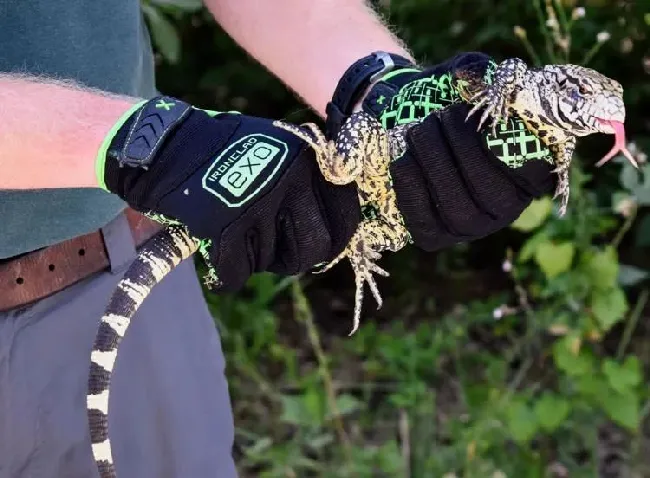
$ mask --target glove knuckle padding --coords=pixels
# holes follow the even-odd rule
[[[478,120],[473,117],[466,121],[469,105],[457,104],[431,115],[407,132],[407,152],[391,166],[399,207],[415,243],[426,250],[434,250],[457,243],[478,239],[505,227],[519,216],[532,199],[545,189],[533,187],[540,177],[550,177],[550,168],[542,161],[536,161],[537,165],[528,167],[522,175],[507,167],[487,148],[483,134],[476,131]]]
[[[514,220],[513,213],[520,210],[530,202],[530,196],[519,188],[512,179],[512,175],[506,171],[506,166],[487,149],[483,134],[477,132],[478,119],[475,115],[465,122],[465,118],[469,109],[469,105],[456,105],[441,112],[441,121],[447,140],[455,158],[455,162],[463,176],[464,182],[475,203],[483,213],[481,217],[487,227],[493,221],[500,222]]]

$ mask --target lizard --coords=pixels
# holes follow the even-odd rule
[[[558,178],[554,199],[561,195],[560,215],[565,215],[569,194],[568,173],[577,137],[598,133],[615,134],[615,145],[598,163],[599,167],[620,152],[636,166],[634,158],[625,147],[623,88],[619,83],[593,70],[575,65],[550,65],[529,69],[521,59],[511,58],[498,63],[492,62],[485,71],[457,70],[445,78],[452,86],[452,103],[465,102],[473,105],[466,118],[484,109],[477,127],[482,129],[488,117],[492,115],[491,134],[495,136],[498,123],[519,119],[549,148]],[[364,217],[345,249],[319,271],[324,272],[345,258],[349,260],[355,275],[356,290],[352,334],[357,330],[360,320],[364,286],[367,282],[379,308],[383,302],[373,275],[390,276],[375,263],[387,249],[393,253],[412,242],[399,209],[389,170],[391,162],[401,156],[406,149],[406,132],[421,120],[387,129],[373,116],[360,110],[349,117],[334,140],[329,142],[314,123],[305,123],[302,129],[279,120],[275,124],[301,137],[313,148],[319,169],[327,180],[336,184],[356,183]],[[108,429],[108,410],[110,382],[119,346],[135,313],[151,291],[171,270],[198,251],[206,258],[206,242],[193,237],[184,225],[170,220],[164,229],[145,244],[116,287],[101,319],[92,351],[88,382],[87,411],[93,455],[102,478],[116,478]],[[206,279],[213,283],[218,279],[211,270]]]

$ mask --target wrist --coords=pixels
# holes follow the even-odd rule
[[[338,132],[345,121],[358,107],[363,105],[363,100],[374,85],[392,71],[406,67],[415,68],[415,65],[410,58],[406,58],[392,53],[377,51],[354,62],[345,72],[339,80],[331,100],[327,106],[326,132],[328,137],[333,138]]]

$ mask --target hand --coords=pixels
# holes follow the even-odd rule
[[[160,97],[144,103],[125,116],[116,132],[106,139],[98,157],[98,181],[108,190],[118,195],[136,210],[161,216],[164,221],[175,220],[185,225],[192,236],[204,242],[209,264],[221,283],[220,290],[237,290],[253,272],[267,271],[288,275],[306,271],[318,264],[330,260],[346,246],[360,220],[360,209],[355,185],[335,186],[325,181],[320,173],[311,148],[296,136],[273,125],[272,121],[233,113],[218,113],[197,109],[177,99]]]
[[[451,89],[448,75],[459,68],[479,68],[484,72],[491,58],[479,53],[464,53],[424,70],[404,69],[392,72],[374,85],[363,101],[363,109],[375,115],[389,129],[402,125],[412,125],[406,134],[406,151],[390,165],[398,204],[415,245],[428,251],[481,238],[506,227],[518,217],[533,199],[551,193],[556,187],[551,154],[519,119],[511,119],[493,135],[488,125],[477,132],[479,112],[465,121],[471,105],[453,103],[459,100]]]

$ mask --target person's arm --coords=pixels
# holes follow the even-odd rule
[[[275,0],[204,0],[205,4],[225,31],[243,48],[293,90],[320,115],[325,116],[325,108],[332,95],[341,76],[352,63],[374,51],[383,50],[412,59],[406,47],[382,22],[364,0]]]
[[[95,161],[100,145],[117,120],[139,100],[81,88],[70,83],[51,82],[38,78],[31,78],[2,74],[0,78],[0,117],[2,121],[0,127],[0,189],[23,189],[89,187],[98,187],[95,171]]]

